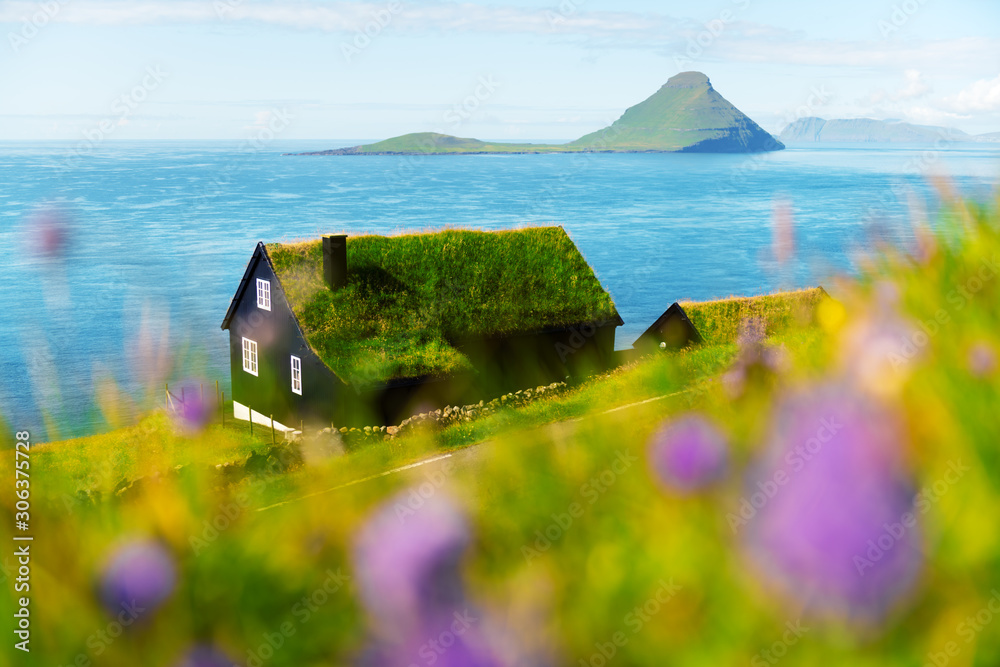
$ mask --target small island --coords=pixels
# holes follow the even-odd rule
[[[700,72],[684,72],[674,76],[652,96],[639,104],[630,108],[612,125],[566,144],[522,144],[494,143],[431,132],[411,133],[372,144],[315,152],[288,154],[302,156],[389,155],[524,154],[596,152],[617,153],[665,153],[670,152],[749,153],[782,150],[784,145],[714,90],[707,75]]]

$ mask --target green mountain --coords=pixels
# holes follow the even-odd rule
[[[491,143],[436,133],[413,133],[372,144],[297,155],[400,155],[431,154],[614,152],[692,152],[743,153],[782,150],[784,145],[760,127],[714,90],[707,76],[699,72],[683,72],[673,77],[655,94],[643,102],[630,108],[612,125],[565,145]]]
[[[593,150],[680,152],[760,152],[783,149],[783,145],[714,90],[707,76],[699,72],[683,72],[673,77],[653,96],[626,111],[622,117],[608,128],[585,136],[569,144],[570,147]]]

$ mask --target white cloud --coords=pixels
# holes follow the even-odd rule
[[[570,40],[575,39],[589,49],[646,49],[676,61],[686,61],[685,69],[702,69],[714,62],[774,63],[808,66],[908,69],[905,87],[885,98],[916,99],[930,92],[920,71],[948,68],[958,71],[981,66],[984,60],[1000,58],[1000,39],[977,37],[919,41],[814,39],[799,31],[737,19],[709,28],[709,24],[650,12],[610,11],[585,11],[578,1],[574,11],[563,14],[546,9],[500,4],[481,5],[468,2],[401,3],[401,10],[393,14],[387,1],[359,2],[302,0],[285,2],[248,0],[75,0],[60,5],[51,22],[85,25],[152,25],[186,23],[254,23],[299,30],[352,33],[378,22],[379,28],[401,33],[491,33],[543,35]],[[39,4],[26,0],[0,1],[0,23],[17,24],[39,12]],[[971,90],[957,105],[994,104],[993,98]]]
[[[904,72],[904,77],[906,82],[905,86],[889,96],[892,101],[900,101],[914,99],[923,97],[927,95],[931,92],[931,88],[924,80],[920,71],[915,69],[909,69]]]
[[[1000,74],[992,80],[982,79],[961,90],[956,96],[945,98],[944,103],[948,108],[960,113],[1000,111]]]
[[[391,24],[407,30],[461,32],[514,32],[577,35],[595,37],[641,35],[650,38],[675,32],[679,22],[666,16],[623,12],[577,12],[564,16],[548,11],[515,6],[444,3],[416,6],[403,3],[400,12],[392,13],[387,2],[254,2],[250,0],[180,0],[176,1],[154,0],[77,0],[60,8],[49,20],[56,22],[86,25],[143,25],[172,23],[239,22],[255,22],[284,27],[334,32],[362,30],[374,20],[384,28]],[[24,0],[0,3],[0,23],[17,23],[39,12],[39,4]]]

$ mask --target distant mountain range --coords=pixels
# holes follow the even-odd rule
[[[939,141],[954,142],[1000,142],[1000,132],[978,135],[970,135],[954,128],[912,124],[897,120],[877,120],[868,118],[827,120],[816,117],[806,117],[793,122],[782,131],[778,139],[787,144],[818,143],[914,143],[927,144]]]
[[[429,132],[404,135],[372,144],[319,152],[299,153],[294,155],[414,155],[609,152],[682,152],[747,153],[780,150],[785,146],[763,129],[714,90],[707,76],[699,72],[684,72],[673,77],[651,97],[628,109],[613,125],[566,144],[521,144],[493,143]]]

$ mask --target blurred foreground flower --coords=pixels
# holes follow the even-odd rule
[[[217,408],[214,388],[207,394],[203,383],[191,380],[181,382],[175,389],[170,390],[171,397],[169,403],[171,417],[176,428],[182,432],[190,434],[201,432],[213,419]]]
[[[35,253],[48,260],[59,260],[64,258],[70,242],[70,233],[72,225],[69,215],[62,209],[57,206],[48,206],[32,214],[28,220],[28,242]]]
[[[980,341],[973,345],[968,354],[968,367],[972,374],[978,377],[985,377],[992,374],[997,368],[997,354],[993,347],[988,343],[984,341]]]
[[[177,665],[177,667],[235,667],[235,663],[226,654],[211,646],[207,645],[199,645],[191,649]]]
[[[133,609],[148,616],[172,594],[176,581],[176,566],[173,558],[163,545],[153,540],[136,540],[126,544],[115,551],[103,573],[100,586],[100,597],[107,611],[114,615],[125,609]]]
[[[840,353],[840,364],[852,382],[875,396],[886,398],[897,394],[911,374],[913,365],[922,357],[929,342],[929,336],[895,313],[894,309],[888,309],[883,305],[880,311],[861,317],[844,330]]]
[[[404,494],[385,504],[365,526],[356,540],[354,560],[362,600],[376,624],[375,633],[381,640],[369,648],[361,657],[360,664],[384,667],[426,662],[433,656],[433,664],[445,666],[489,666],[502,664],[488,644],[481,626],[481,615],[465,597],[460,570],[461,559],[470,539],[466,519],[451,502],[435,495],[416,510],[410,509]]]
[[[751,517],[745,517],[747,544],[750,554],[767,579],[812,612],[878,621],[914,587],[921,566],[920,531],[914,506],[914,488],[904,470],[903,451],[905,432],[895,412],[853,395],[849,388],[832,385],[814,388],[784,399],[776,409],[766,457],[753,471],[748,486],[753,488]]]
[[[658,481],[668,488],[686,494],[701,488],[719,479],[726,471],[728,459],[728,449],[725,437],[721,431],[704,417],[697,415],[690,415],[665,423],[652,437],[649,448],[650,464]]]
[[[722,378],[723,385],[729,395],[733,398],[741,397],[750,388],[770,385],[776,376],[785,370],[788,365],[787,353],[783,347],[776,347],[766,343],[766,322],[760,317],[750,317],[742,321],[737,337],[738,353],[735,361]]]

